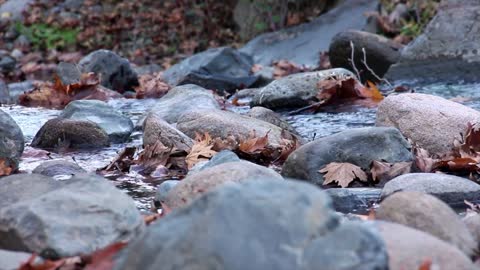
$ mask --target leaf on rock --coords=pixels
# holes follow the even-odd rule
[[[12,169],[7,163],[6,159],[2,158],[0,158],[0,176],[6,176],[10,175],[13,171],[13,167]]]
[[[88,256],[82,256],[82,260],[86,265],[84,270],[109,270],[113,269],[114,263],[114,259],[115,255],[123,249],[128,244],[123,242],[118,242],[96,251]]]
[[[255,131],[254,130],[246,140],[240,141],[238,148],[241,151],[248,154],[253,154],[262,152],[268,145],[268,135],[270,131],[265,134],[265,136],[260,137],[256,137]]]
[[[435,163],[434,166],[435,169],[446,170],[453,172],[475,172],[479,171],[480,167],[477,160],[470,158],[452,158],[454,159],[441,160]]]
[[[297,73],[311,71],[307,67],[298,65],[294,63],[287,60],[280,60],[274,62],[273,65],[274,70],[273,75],[274,78],[277,79],[293,74]]]
[[[480,123],[476,123],[474,124],[468,123],[467,126],[467,131],[464,137],[464,141],[462,145],[461,146],[461,150],[462,150],[468,153],[476,153],[480,152]]]
[[[202,161],[208,160],[218,152],[212,149],[214,145],[213,146],[213,141],[210,135],[206,132],[203,137],[197,133],[196,136],[196,141],[191,150],[185,159],[188,169],[190,169],[196,164]]]
[[[432,172],[434,168],[434,166],[437,161],[437,159],[432,158],[428,151],[422,148],[418,147],[414,147],[415,160],[415,164],[420,171],[426,173]]]
[[[136,99],[151,98],[159,98],[163,96],[170,90],[170,86],[162,79],[162,74],[161,72],[151,75],[150,74],[139,76],[139,86],[134,88],[136,93]]]
[[[325,185],[336,182],[343,188],[348,187],[349,184],[356,179],[365,182],[367,181],[367,175],[360,167],[350,163],[341,163],[331,162],[318,172],[322,173],[327,173],[324,175],[324,179],[323,185]]]
[[[391,164],[391,163],[376,161],[372,162],[370,173],[371,172],[373,180],[378,182],[383,181],[387,181],[404,174],[410,173],[411,171],[412,162],[400,162]]]

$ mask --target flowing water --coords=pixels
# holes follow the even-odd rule
[[[375,121],[375,108],[368,108],[356,105],[354,106],[341,106],[314,114],[303,114],[290,116],[286,113],[282,115],[302,136],[309,140],[325,136],[351,128],[373,126]],[[115,144],[102,150],[75,151],[59,154],[51,153],[50,158],[74,161],[88,171],[93,172],[97,169],[105,166],[116,156],[118,151],[129,145],[137,146],[141,145],[141,132],[134,132],[131,137],[131,141],[123,144]],[[455,100],[480,111],[480,84],[432,84],[434,85],[419,86],[413,87],[416,92],[432,94]],[[1,107],[12,116],[19,125],[23,132],[28,145],[42,125],[48,120],[56,117],[62,111],[39,108],[28,108],[16,105]],[[126,192],[135,199],[138,207],[143,210],[148,210],[156,186],[166,179],[151,180],[135,174],[129,174],[112,180],[118,187]],[[134,123],[156,102],[152,99],[142,100],[121,99],[108,102],[112,106],[131,118]],[[30,158],[21,162],[20,169],[29,172],[46,159]],[[246,110],[239,108],[239,113]]]

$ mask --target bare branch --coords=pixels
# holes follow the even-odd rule
[[[351,63],[352,67],[354,70],[356,74],[358,79],[360,80],[360,74],[354,62],[354,45],[352,41],[350,41],[351,53],[351,58],[349,59]]]
[[[362,62],[369,72],[379,81],[385,82],[390,88],[393,88],[392,84],[386,79],[382,78],[379,76],[368,66],[366,58],[366,53],[365,48],[362,48],[363,55],[363,59]]]

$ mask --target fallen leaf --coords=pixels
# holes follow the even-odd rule
[[[322,173],[326,173],[324,176],[324,180],[323,185],[325,185],[336,182],[343,188],[348,187],[349,184],[356,179],[365,182],[367,181],[367,176],[363,170],[360,167],[350,163],[341,163],[331,162],[318,172]]]
[[[384,99],[384,97],[380,91],[375,84],[369,81],[367,81],[368,89],[370,90],[369,97],[374,100],[376,101],[380,101]]]
[[[28,261],[20,265],[21,266],[17,269],[20,270],[56,270],[58,269],[65,264],[65,260],[64,259],[55,261],[47,260],[43,261],[42,263],[36,264],[34,263],[37,256],[36,254],[32,254]]]
[[[0,158],[0,176],[5,176],[9,175],[13,172],[13,168],[12,168],[7,164],[10,163],[5,160],[7,159],[1,158]]]
[[[86,265],[84,270],[109,270],[113,269],[114,263],[114,256],[124,248],[128,244],[123,242],[118,242],[96,251],[88,256],[82,256],[82,260]]]
[[[379,182],[384,181],[388,181],[400,175],[406,174],[411,172],[412,162],[400,162],[391,164],[391,163],[376,161],[372,162],[370,173],[371,172],[373,180]]]
[[[432,264],[432,260],[430,259],[426,259],[426,261],[425,259],[419,267],[418,270],[431,270]]]
[[[163,217],[162,214],[151,214],[153,215],[144,216],[144,221],[147,226],[150,225],[157,220],[162,217]]]
[[[265,136],[260,137],[256,137],[255,132],[254,130],[248,139],[241,141],[240,142],[238,148],[241,151],[248,154],[253,154],[258,153],[264,150],[267,146],[269,141],[268,140],[268,136],[269,132],[266,133]]]
[[[197,134],[195,143],[185,159],[188,169],[190,169],[196,164],[202,161],[208,160],[218,152],[212,149],[214,145],[213,146],[213,141],[211,137],[208,133],[205,133],[203,137]]]
[[[438,161],[433,165],[434,169],[446,170],[454,172],[475,172],[479,171],[480,167],[477,161],[471,158],[452,158],[454,159],[442,160]]]
[[[159,98],[163,96],[170,90],[170,86],[162,79],[162,73],[159,73],[151,75],[150,74],[139,76],[139,86],[135,87],[134,89],[136,93],[136,99],[151,98]]]
[[[437,162],[437,159],[432,158],[428,151],[422,148],[416,147],[414,147],[415,160],[415,164],[420,171],[423,172],[428,173],[433,171],[434,164]]]

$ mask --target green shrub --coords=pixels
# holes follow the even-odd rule
[[[36,49],[46,49],[50,50],[55,49],[61,49],[74,44],[76,41],[77,34],[80,32],[76,29],[63,29],[48,25],[48,24],[41,23],[29,25],[27,26],[17,22],[16,26],[16,30],[20,33],[26,36],[27,38],[32,44]]]

